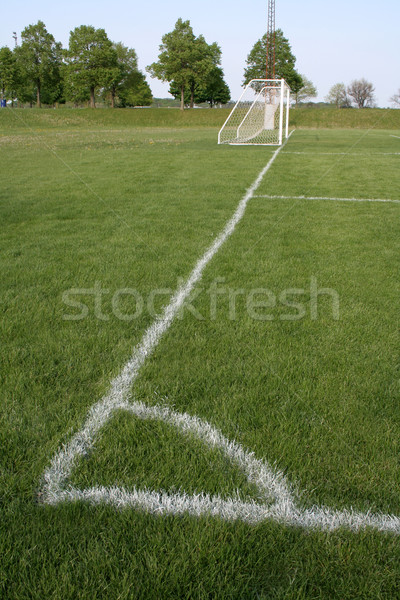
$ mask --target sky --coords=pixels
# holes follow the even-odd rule
[[[55,39],[67,47],[70,31],[81,24],[105,29],[110,39],[135,49],[139,60],[139,68],[144,72],[147,65],[157,60],[162,35],[173,30],[178,18],[189,20],[196,35],[203,34],[208,43],[217,42],[222,49],[222,67],[233,99],[237,99],[241,92],[246,58],[255,42],[266,32],[268,0],[237,1],[233,0],[203,0],[196,2],[185,0],[129,0],[71,0],[61,3],[48,0],[21,1],[4,3],[1,8],[0,35],[0,47],[6,45],[13,48],[13,32],[17,32],[18,40],[24,27],[42,20]],[[342,82],[346,85],[363,77],[374,84],[377,106],[390,107],[390,97],[400,89],[400,0],[338,0],[327,2],[323,0],[276,0],[276,27],[283,30],[297,59],[296,69],[312,81],[318,91],[317,101],[323,101],[333,84]],[[169,97],[168,85],[146,75],[154,97]]]

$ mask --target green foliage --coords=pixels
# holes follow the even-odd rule
[[[101,97],[112,106],[149,106],[152,102],[151,90],[143,74],[138,70],[136,52],[120,43],[111,43],[105,30],[83,25],[70,32],[69,47],[63,51],[61,47],[47,31],[43,21],[38,21],[37,25],[31,25],[22,32],[22,44],[13,52],[7,48],[2,49],[0,56],[0,93],[5,97],[17,97],[20,103],[36,103],[40,107],[42,102],[46,104],[62,103],[69,99],[77,105],[89,102],[95,108],[96,97]],[[159,61],[147,68],[151,74],[163,80],[172,82],[172,87],[178,86],[182,105],[186,96],[188,104],[193,105],[196,93],[210,103],[226,101],[229,94],[226,84],[220,79],[224,75],[214,70],[220,62],[222,52],[216,43],[207,44],[203,36],[195,37],[189,21],[178,19],[174,31],[164,36]]]
[[[292,52],[288,39],[284,37],[282,30],[278,29],[275,33],[275,42],[276,46],[275,57],[275,72],[276,78],[284,78],[294,94],[300,90],[303,84],[302,77],[295,69],[296,58]],[[267,33],[261,39],[256,42],[249,54],[246,61],[246,66],[244,74],[244,85],[253,79],[265,79],[266,73],[267,39]]]
[[[17,82],[17,68],[15,56],[7,46],[0,48],[0,94],[2,99],[12,99],[15,97],[15,93]]]
[[[347,96],[346,88],[344,83],[335,83],[330,89],[327,96],[326,95],[325,101],[336,106],[336,108],[342,108],[350,106],[350,101]]]
[[[151,90],[143,74],[139,70],[135,70],[127,75],[122,83],[118,86],[118,101],[120,107],[149,106],[152,104],[153,99]]]
[[[31,25],[25,28],[21,34],[22,44],[15,49],[15,53],[19,75],[18,96],[29,101],[33,101],[33,94],[35,90],[37,106],[40,107],[42,102],[46,104],[52,104],[60,98],[62,93],[61,78],[62,49],[60,43],[55,41],[53,35],[48,32],[45,25],[41,20],[35,25]]]
[[[151,104],[152,100],[152,94],[143,74],[138,70],[137,63],[137,55],[134,49],[129,49],[120,42],[112,44],[117,56],[117,69],[115,73],[115,77],[108,88],[105,89],[106,94],[110,95],[112,108],[116,105],[121,107],[130,106],[147,106]]]
[[[212,107],[216,104],[226,104],[231,99],[229,88],[223,77],[223,72],[221,68],[216,65],[208,74],[205,81],[195,87],[195,101],[199,103],[206,102]]]
[[[148,66],[147,69],[151,76],[166,82],[174,81],[180,90],[181,98],[181,109],[183,109],[185,89],[189,87],[193,76],[192,64],[193,58],[193,46],[195,41],[195,37],[189,21],[184,21],[179,18],[173,31],[164,35],[160,47],[160,53],[157,61]]]
[[[219,67],[215,66],[210,70],[205,78],[199,83],[195,85],[193,91],[188,89],[185,91],[184,98],[185,105],[190,105],[193,101],[197,103],[209,103],[212,108],[216,103],[226,104],[230,99],[230,90],[223,78],[223,70]],[[176,83],[172,82],[169,89],[169,93],[178,99],[180,96],[180,90]]]
[[[120,71],[118,65],[117,53],[104,29],[96,29],[92,26],[83,25],[74,29],[70,34],[68,51],[65,53],[67,66],[66,72],[67,84],[67,91],[69,98],[77,102],[90,98],[91,106],[95,108],[95,92],[100,87],[109,88],[118,78]]]
[[[317,96],[317,90],[313,83],[305,76],[301,74],[302,83],[302,87],[298,91],[294,93],[294,95],[296,106],[300,103],[310,98]]]
[[[207,85],[207,78],[212,70],[220,63],[221,51],[217,43],[208,44],[202,35],[196,38],[189,21],[178,20],[173,31],[163,36],[158,61],[147,67],[148,72],[154,77],[171,83],[170,93],[181,100],[181,109],[183,110],[185,103],[189,103],[193,107],[197,87]]]
[[[207,85],[207,80],[210,73],[220,62],[221,58],[221,51],[218,45],[215,43],[209,45],[201,34],[200,36],[196,38],[193,45],[192,68],[192,74],[190,82],[190,91],[191,95],[190,100],[190,107],[193,107],[195,96],[195,89]]]

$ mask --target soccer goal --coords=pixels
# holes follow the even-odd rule
[[[219,132],[218,137],[218,144],[249,145],[281,145],[284,138],[288,138],[290,89],[284,79],[255,79],[250,81]]]

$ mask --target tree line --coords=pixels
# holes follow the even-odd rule
[[[21,35],[21,44],[12,51],[7,47],[0,48],[0,90],[2,98],[24,104],[49,105],[70,101],[77,105],[87,101],[94,108],[97,92],[113,106],[149,105],[152,101],[152,94],[143,74],[138,69],[136,51],[119,43],[112,42],[108,37],[105,30],[83,25],[70,32],[68,49],[64,49],[47,30],[45,24],[39,20],[37,24],[26,26]]]
[[[104,29],[81,25],[70,32],[68,48],[63,48],[41,21],[34,25],[27,26],[21,34],[21,44],[12,50],[6,46],[0,49],[0,95],[2,100],[20,104],[53,105],[69,101],[77,105],[88,103],[95,108],[98,96],[113,107],[138,106],[149,106],[153,100],[151,91],[144,74],[138,69],[136,50],[110,40]],[[189,22],[178,19],[174,31],[162,37],[159,61],[146,68],[152,76],[170,82],[170,94],[181,99],[183,105],[193,106],[195,102],[207,102],[212,106],[216,103],[227,103],[230,99],[230,91],[223,78],[223,72],[220,66],[221,50],[216,43],[208,44],[203,36],[195,36]]]
[[[350,108],[353,104],[359,108],[375,107],[374,85],[364,78],[358,80],[354,80],[346,87],[344,83],[338,83],[333,85],[329,91],[325,99],[328,103],[333,104],[338,108]]]
[[[148,105],[152,104],[152,93],[144,75],[138,68],[136,50],[110,40],[104,30],[82,25],[70,32],[68,48],[63,48],[41,21],[34,25],[26,26],[21,35],[21,44],[11,51],[8,47],[0,48],[0,94],[2,99],[21,104],[52,105],[68,101],[78,105],[86,103],[95,108],[97,97],[101,98],[113,107]],[[221,67],[221,50],[217,43],[208,44],[203,35],[195,36],[189,21],[178,19],[173,30],[162,37],[158,60],[145,69],[152,76],[170,84],[169,91],[171,95],[180,100],[181,108],[199,103],[208,102],[210,106],[229,103],[230,92]],[[303,89],[306,96],[314,93],[305,83],[313,85],[295,70],[295,59],[288,41],[278,29],[276,35],[276,77],[284,77],[296,95]],[[252,78],[264,78],[266,67],[266,36],[256,42],[247,59],[244,75],[244,85]]]
[[[63,48],[41,21],[34,25],[26,26],[21,35],[21,44],[10,50],[7,46],[0,48],[0,96],[2,100],[39,106],[70,102],[77,106],[86,103],[95,108],[96,99],[100,98],[112,107],[147,106],[154,100],[145,76],[138,68],[137,54],[134,49],[110,40],[104,29],[81,25],[70,32],[68,48]],[[179,101],[182,109],[186,106],[193,107],[195,103],[226,104],[230,99],[230,92],[221,67],[221,50],[217,43],[207,43],[203,35],[195,36],[189,21],[178,19],[173,30],[162,37],[158,60],[145,68],[150,76],[170,84],[169,93]],[[316,96],[317,90],[311,81],[304,75],[299,74],[295,67],[296,60],[288,40],[279,28],[275,33],[275,69],[277,78],[284,78],[290,87],[296,104]],[[364,79],[354,81],[347,87],[341,83],[333,85],[325,101],[340,107],[349,106],[353,103],[360,108],[374,105],[373,85]],[[267,34],[256,42],[248,55],[244,71],[243,86],[253,79],[264,79],[266,71]],[[400,91],[390,100],[400,105]]]
[[[338,108],[351,108],[353,105],[359,108],[368,108],[376,106],[374,91],[375,92],[373,84],[364,78],[358,80],[354,80],[346,87],[344,83],[337,83],[332,86],[325,99],[328,103],[335,105]],[[400,107],[400,88],[389,100],[395,107]]]

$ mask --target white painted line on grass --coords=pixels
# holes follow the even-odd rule
[[[299,200],[317,200],[326,201],[349,202],[372,202],[389,203],[393,203],[400,204],[400,200],[392,199],[380,199],[358,198],[351,198],[329,197],[311,196],[307,196],[299,195],[301,196],[279,195],[254,195],[254,198],[276,199]]]
[[[91,408],[82,429],[62,448],[55,455],[49,467],[44,474],[44,484],[41,494],[44,502],[55,503],[64,498],[62,490],[78,458],[87,454],[91,448],[97,433],[111,417],[114,411],[119,408],[127,408],[127,401],[130,395],[132,385],[145,361],[151,355],[163,336],[170,326],[192,290],[201,277],[206,266],[233,232],[236,226],[242,218],[248,203],[254,195],[262,180],[287,142],[287,139],[274,153],[240,201],[233,215],[226,224],[224,228],[204,254],[198,261],[186,282],[177,289],[170,302],[145,332],[141,341],[134,349],[131,357],[117,377],[111,381],[109,392]]]
[[[333,510],[327,507],[314,506],[308,510],[300,506],[283,474],[249,452],[236,442],[228,440],[221,432],[206,421],[188,414],[175,412],[167,406],[158,405],[150,406],[140,402],[126,402],[121,408],[143,420],[149,419],[163,422],[176,428],[178,433],[195,437],[204,443],[207,447],[220,449],[229,461],[243,472],[250,483],[256,486],[260,501],[248,500],[243,502],[238,495],[225,499],[218,495],[213,496],[203,493],[190,495],[185,493],[170,493],[164,490],[151,490],[145,489],[97,486],[81,490],[67,484],[57,490],[49,490],[44,500],[51,505],[64,501],[83,501],[95,505],[104,503],[120,508],[135,508],[158,516],[188,514],[195,517],[207,516],[218,517],[229,521],[240,520],[249,524],[255,524],[270,519],[288,525],[332,531],[342,527],[355,531],[368,528],[372,528],[382,532],[400,533],[400,520],[397,516],[355,512],[351,510]]]
[[[338,511],[322,506],[314,506],[309,509],[302,508],[283,474],[244,449],[237,442],[228,440],[219,430],[200,418],[183,413],[175,412],[167,406],[149,406],[141,402],[129,401],[131,387],[146,360],[152,353],[171,324],[196,283],[201,277],[205,267],[232,233],[243,216],[249,200],[255,196],[255,192],[281,150],[283,145],[273,155],[239,203],[237,209],[220,234],[198,262],[185,283],[179,287],[168,305],[145,333],[139,345],[135,347],[131,358],[111,384],[108,394],[92,406],[81,430],[64,446],[56,453],[43,476],[43,484],[39,495],[41,502],[52,505],[67,501],[86,501],[92,504],[107,503],[119,508],[130,507],[139,508],[155,515],[182,514],[215,516],[228,520],[241,520],[250,524],[272,519],[284,524],[332,531],[343,526],[355,531],[369,527],[386,532],[400,533],[400,518],[392,515],[361,513],[350,510]],[[149,419],[161,421],[175,428],[180,434],[193,436],[202,441],[208,448],[219,448],[231,462],[244,473],[250,483],[256,486],[260,501],[242,501],[239,496],[227,499],[202,493],[193,495],[133,488],[129,490],[119,487],[93,487],[81,490],[69,484],[69,478],[79,459],[89,453],[93,446],[97,434],[118,409],[126,411],[141,419]]]
[[[391,137],[393,137],[399,139],[400,139],[400,136],[392,135],[391,133]]]
[[[366,152],[362,153],[340,152],[328,152],[306,151],[289,151],[287,150],[282,153],[284,154],[307,155],[314,155],[333,156],[337,155],[342,156],[354,156],[367,158],[373,156],[399,155],[400,155],[400,152]],[[392,137],[397,137],[396,135]]]

